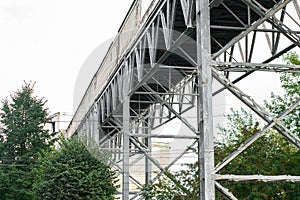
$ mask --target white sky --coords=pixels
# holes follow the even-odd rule
[[[35,91],[38,96],[45,97],[48,101],[47,107],[50,108],[51,113],[59,112],[72,112],[73,106],[73,92],[76,78],[83,63],[90,53],[99,45],[116,34],[133,0],[111,0],[107,1],[93,0],[0,0],[0,99],[4,98],[21,87],[23,80],[30,81],[36,81]]]
[[[36,81],[36,94],[41,97],[45,97],[48,101],[47,107],[50,108],[51,113],[60,112],[66,112],[71,113],[73,110],[73,94],[75,82],[82,65],[86,59],[98,46],[112,37],[115,36],[133,0],[111,0],[107,1],[93,0],[0,0],[0,92],[0,99],[4,98],[21,87],[23,80],[30,81]],[[262,90],[259,95],[262,101],[267,96],[269,96],[269,92]],[[274,83],[270,82],[265,88],[271,90],[278,87],[274,87]],[[264,81],[264,76],[257,78]],[[257,88],[254,88],[254,94],[257,93]],[[246,86],[251,84],[244,83]]]

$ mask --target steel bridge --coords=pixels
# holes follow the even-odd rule
[[[286,139],[300,149],[300,140],[280,121],[287,115],[299,106],[300,99],[280,115],[274,116],[268,112],[248,94],[238,87],[237,83],[259,71],[267,73],[282,72],[299,72],[299,66],[281,64],[278,60],[284,53],[300,46],[300,10],[298,0],[148,0],[147,8],[143,7],[143,0],[135,0],[132,5],[116,37],[89,86],[68,128],[68,135],[87,135],[87,144],[92,140],[96,141],[102,149],[111,153],[111,159],[122,180],[120,194],[123,199],[139,199],[140,189],[146,184],[151,184],[167,171],[178,164],[188,153],[189,147],[199,142],[200,180],[200,199],[215,199],[215,189],[229,199],[237,199],[230,191],[221,185],[220,180],[242,181],[246,180],[267,181],[300,181],[300,177],[283,175],[279,176],[245,175],[237,175],[219,174],[221,170],[259,138],[269,129],[274,129],[286,138]],[[265,127],[246,141],[235,151],[219,163],[214,164],[213,99],[224,91],[228,91],[267,123]],[[159,131],[165,125],[175,120],[180,121],[185,131],[178,133]],[[171,140],[178,143],[176,152],[169,152],[170,146],[162,141]],[[222,86],[216,89],[212,87],[212,81],[217,82]]]

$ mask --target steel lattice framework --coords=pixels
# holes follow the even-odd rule
[[[257,71],[262,71],[266,73],[279,72],[300,72],[299,66],[276,64],[270,64],[285,53],[300,46],[300,10],[298,0],[159,0],[155,5],[134,35],[133,39],[111,71],[110,75],[96,97],[91,99],[92,103],[78,125],[71,134],[86,135],[97,141],[102,149],[111,152],[112,156],[111,160],[122,178],[122,200],[139,198],[140,189],[146,184],[151,184],[172,167],[187,154],[188,148],[199,142],[199,153],[201,184],[200,188],[201,194],[199,199],[215,199],[215,188],[229,199],[236,199],[233,194],[221,185],[218,181],[223,180],[243,181],[247,180],[266,181],[300,181],[300,177],[283,175],[273,176],[251,175],[237,175],[219,174],[222,169],[264,134],[268,129],[274,129],[297,147],[300,148],[300,140],[285,127],[281,120],[300,105],[300,99],[278,116],[274,116],[267,111],[245,92],[238,87],[237,83]],[[213,98],[225,90],[231,93],[267,123],[265,127],[246,141],[235,151],[219,163],[214,163],[213,109],[212,104]],[[167,159],[159,159],[155,149],[154,142],[160,139],[182,140],[188,145],[178,150],[176,154]],[[166,134],[156,131],[173,120],[178,120],[189,130],[189,134]],[[223,87],[213,91],[212,80],[219,82]],[[186,115],[194,108],[196,123]],[[260,52],[261,43],[268,47],[268,51]]]

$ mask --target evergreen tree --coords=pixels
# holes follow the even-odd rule
[[[34,84],[30,82],[23,85],[21,89],[11,95],[9,100],[8,98],[3,100],[0,115],[0,121],[2,128],[0,135],[0,199],[18,199],[23,200],[30,199],[34,199],[32,188],[33,177],[32,176],[32,170],[35,164],[36,159],[41,152],[50,148],[56,140],[54,139],[55,133],[49,133],[49,131],[44,129],[44,127],[48,120],[48,110],[44,108],[46,102],[43,98],[39,98],[33,94],[34,90]]]
[[[68,199],[72,200],[74,199],[109,200],[113,200],[117,191],[116,180],[114,176],[114,172],[104,163],[105,161],[97,159],[85,146],[84,144],[77,140],[77,138],[71,139],[61,139],[60,148],[52,152],[48,152],[44,157],[39,159],[39,164],[36,173],[36,181],[35,179],[34,189],[37,194],[38,199],[44,200],[61,199]]]

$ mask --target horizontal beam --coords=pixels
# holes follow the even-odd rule
[[[167,138],[182,139],[198,139],[200,138],[195,136],[179,135],[170,135],[154,134],[130,134],[131,137],[136,137],[147,138],[151,137],[152,138]]]
[[[219,62],[215,61],[217,62],[213,62],[213,64],[217,70],[222,71],[241,72],[257,71],[276,72],[300,72],[300,66],[298,65],[275,64],[257,63],[250,63],[230,62]]]
[[[235,30],[244,31],[248,29],[247,27],[238,26],[234,27],[236,26],[227,26],[215,25],[211,25],[211,29],[222,30]],[[280,31],[276,29],[260,28],[256,28],[258,29],[254,29],[253,31],[257,32],[261,32],[278,33],[290,33],[287,31]],[[296,34],[300,34],[300,31],[291,31]]]
[[[263,64],[269,63],[278,58],[287,52],[291,50],[296,47],[296,44],[292,44],[290,45],[276,54],[264,61]],[[237,83],[253,73],[254,72],[256,71],[253,70],[248,72],[247,72],[241,76],[231,82],[234,84]],[[222,88],[214,92],[213,95],[214,96],[218,94],[227,88],[225,87]]]
[[[154,95],[152,94],[159,95],[171,95],[175,96],[176,95],[180,95],[180,93],[178,92],[164,92],[166,93],[162,92],[136,92],[133,94],[146,95]],[[182,93],[182,95],[189,96],[197,96],[197,94],[193,93]]]
[[[144,101],[132,100],[129,102],[134,103],[140,103],[138,104],[145,103],[150,103],[148,104],[152,103],[153,104],[157,102],[153,101],[152,102],[150,101]],[[182,102],[184,103],[178,102],[172,102],[169,104],[176,105],[189,105],[192,103],[186,103]],[[139,109],[142,110],[147,110],[147,108],[143,109]],[[130,107],[133,109],[135,109],[135,107]]]
[[[192,70],[196,70],[196,68],[195,67],[187,66],[177,66],[163,65],[159,64],[159,68],[164,69],[177,69]]]
[[[119,129],[117,128],[121,129],[124,127],[120,126],[114,126],[116,125],[112,126],[108,126],[104,125],[106,126],[101,126],[102,129],[106,128],[110,128]]]
[[[288,182],[300,182],[300,176],[282,175],[273,176],[259,175],[235,175],[227,174],[225,175],[215,174],[215,179],[216,181],[225,180],[240,182],[241,181],[254,181],[271,182],[275,182],[279,181]]]

